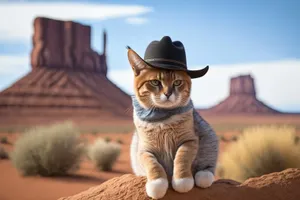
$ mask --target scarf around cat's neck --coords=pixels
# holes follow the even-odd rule
[[[189,110],[194,108],[192,101],[191,99],[188,104],[186,106],[170,109],[158,108],[146,109],[141,106],[135,96],[133,94],[132,99],[132,103],[134,111],[136,115],[140,120],[150,122],[156,122],[168,119],[169,118],[174,115],[180,114],[188,111]]]

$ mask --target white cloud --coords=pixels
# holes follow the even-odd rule
[[[106,4],[92,4],[70,3],[60,3],[56,2],[54,3],[0,3],[0,15],[2,19],[0,22],[0,40],[30,40],[33,32],[33,22],[34,18],[38,16],[42,16],[62,20],[103,20],[115,18],[121,18],[136,17],[143,14],[153,11],[151,7],[148,7],[136,5],[128,5]]]
[[[282,61],[278,61],[261,63],[244,64],[211,66],[209,71],[206,76],[198,79],[193,79],[192,98],[196,106],[205,108],[214,105],[224,99],[228,95],[229,89],[229,81],[231,77],[250,73],[255,79],[255,84],[258,98],[266,103],[279,109],[291,109],[291,107],[297,107],[300,111],[300,83],[299,79],[300,69],[300,60],[286,60]],[[112,80],[121,88],[133,95],[133,75],[130,68],[128,66],[128,70],[113,70],[111,69],[108,76]],[[203,66],[199,67],[193,67],[193,69],[201,69]]]
[[[18,56],[4,55],[0,55],[0,76],[14,75],[20,73],[24,73],[24,72],[29,70],[30,63],[29,58],[30,57],[26,55]]]
[[[0,55],[0,91],[6,88],[12,84],[15,81],[20,78],[24,75],[29,71],[30,71],[30,64],[29,57],[24,55],[17,56],[5,55]]]
[[[148,19],[139,17],[129,17],[131,18],[127,18],[126,21],[128,24],[139,25],[144,24],[148,22]]]

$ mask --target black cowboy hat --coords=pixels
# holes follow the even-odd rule
[[[157,68],[173,70],[179,70],[186,71],[188,75],[192,78],[198,78],[204,76],[207,72],[210,66],[206,66],[205,68],[198,70],[188,70],[187,67],[185,49],[181,41],[176,41],[172,42],[171,38],[169,36],[165,36],[159,41],[152,41],[148,46],[145,52],[143,61],[152,67]],[[132,49],[131,48],[127,46],[128,49]]]

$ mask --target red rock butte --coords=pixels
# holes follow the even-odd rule
[[[56,120],[73,118],[73,117],[111,119],[111,118],[118,119],[129,118],[130,112],[127,111],[131,104],[130,96],[120,89],[107,78],[106,46],[107,38],[105,31],[103,34],[103,53],[99,54],[91,48],[91,27],[70,21],[63,21],[40,17],[38,17],[33,21],[34,33],[32,38],[33,44],[33,48],[31,52],[31,71],[26,75],[14,83],[9,87],[0,93],[0,118],[1,124],[12,123],[17,123],[28,120],[32,118],[33,122],[41,120],[47,121],[51,118]]]
[[[279,114],[282,113],[274,109],[267,105],[256,97],[256,92],[254,80],[253,76],[249,75],[243,75],[231,78],[230,83],[230,87],[229,96],[218,104],[206,110],[202,110],[206,113],[213,114]]]

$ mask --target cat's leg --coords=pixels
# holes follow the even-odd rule
[[[198,147],[196,139],[185,143],[180,146],[177,151],[176,154],[174,161],[174,168],[172,182],[172,186],[174,190],[178,192],[183,193],[190,191],[194,186],[194,180],[191,168],[192,164],[197,152]]]
[[[213,131],[209,133],[208,133],[200,138],[199,143],[199,147],[195,161],[193,167],[193,171],[195,171],[195,182],[197,186],[202,188],[206,188],[211,186],[214,180],[214,174],[215,172],[218,155],[218,139],[214,132]]]
[[[135,175],[140,176],[145,176],[146,174],[143,167],[142,167],[140,162],[138,160],[138,154],[139,150],[138,145],[139,147],[139,140],[137,132],[134,132],[132,138],[132,140],[130,146],[130,157],[132,170]]]
[[[199,146],[198,150],[197,155],[193,164],[193,173],[195,176],[195,183],[198,187],[205,188],[210,187],[214,180],[214,176],[218,155],[219,142],[216,134],[210,125],[202,118],[198,112],[194,110],[194,114],[195,132],[199,139]]]
[[[147,152],[144,152],[140,154],[140,158],[143,165],[146,171],[147,178],[146,189],[147,195],[152,198],[157,199],[164,197],[167,191],[169,184],[168,182],[166,173],[164,169],[161,164],[157,161],[156,157],[151,153]]]

